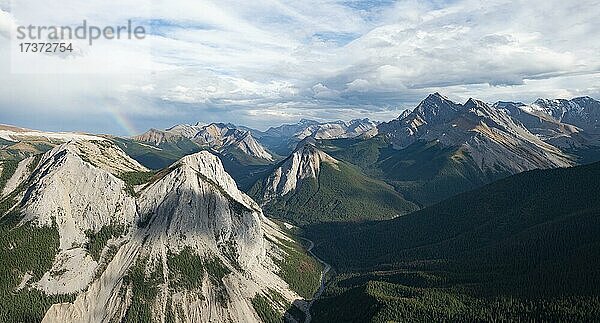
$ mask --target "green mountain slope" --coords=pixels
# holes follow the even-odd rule
[[[327,308],[333,304],[344,307],[336,310],[348,311],[347,321],[364,321],[357,312],[341,304],[364,303],[374,308],[368,320],[488,320],[492,318],[512,320],[592,320],[598,318],[598,285],[600,281],[600,182],[600,163],[571,168],[528,172],[501,180],[474,191],[463,194],[409,215],[388,221],[366,224],[323,226],[308,231],[317,244],[316,250],[320,256],[346,274],[340,276],[328,287],[328,296],[315,307],[316,317],[324,321],[338,315]]]
[[[416,210],[417,206],[406,200],[390,186],[381,181],[371,178],[352,165],[341,161],[329,160],[316,161],[314,155],[304,156],[296,158],[304,163],[319,163],[320,167],[315,177],[310,176],[294,179],[298,182],[293,190],[285,194],[278,191],[269,193],[270,181],[274,175],[256,183],[249,193],[257,199],[265,201],[264,210],[267,215],[283,219],[299,225],[304,225],[312,223],[339,221],[357,221],[393,218]],[[281,167],[285,168],[294,155],[289,159],[283,162]],[[276,198],[264,198],[270,195],[275,194]],[[303,170],[304,164],[300,164],[298,168]]]
[[[245,192],[252,188],[252,187],[257,180],[265,176],[275,167],[271,164],[265,161],[248,155],[236,148],[232,148],[222,153],[215,153],[221,160],[225,169],[234,179],[239,189]]]
[[[434,141],[430,142],[418,141],[403,149],[397,150],[382,137],[375,137],[364,141],[353,139],[327,140],[319,141],[319,146],[325,151],[335,157],[359,166],[366,173],[381,179],[390,184],[407,199],[422,205],[431,205],[456,194],[479,187],[494,180],[505,177],[511,174],[502,171],[485,173],[476,167],[471,157],[459,147],[444,146]]]

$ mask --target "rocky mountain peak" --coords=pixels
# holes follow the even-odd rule
[[[114,175],[118,175],[129,172],[145,172],[149,170],[130,157],[111,141],[105,140],[99,141],[71,141],[56,147],[42,156],[42,161],[51,158],[55,158],[66,155],[75,157],[86,163],[98,168],[102,169]]]
[[[494,102],[493,107],[499,109],[504,109],[511,110],[514,108],[524,106],[525,104],[521,102],[503,101],[499,101],[495,103]]]
[[[311,178],[317,178],[321,167],[321,163],[325,162],[334,165],[338,163],[335,159],[316,147],[312,138],[300,143],[294,152],[276,168],[276,169],[266,180],[263,201],[266,202],[278,196],[283,196],[296,189],[297,186],[301,184],[304,179]]]
[[[314,125],[319,124],[319,122],[314,120],[302,118],[297,124],[300,125]]]
[[[440,94],[436,92],[437,93],[431,94],[416,107],[414,111],[416,113],[427,123],[435,123],[447,120],[455,115],[457,111],[461,110],[461,105],[454,102],[446,98]]]
[[[57,232],[56,254],[49,255],[53,261],[40,278],[22,283],[25,288],[41,290],[48,294],[77,294],[74,301],[51,305],[42,322],[79,322],[124,321],[129,309],[141,296],[134,291],[142,287],[159,291],[147,305],[154,317],[165,317],[165,304],[190,310],[180,314],[183,321],[204,322],[258,321],[250,300],[258,293],[275,290],[289,301],[299,298],[277,274],[278,269],[272,261],[273,253],[281,253],[278,246],[263,237],[276,234],[287,239],[262,213],[260,207],[246,195],[237,189],[235,182],[224,170],[219,158],[206,151],[187,156],[155,175],[145,183],[135,186],[133,193],[121,176],[126,173],[148,171],[108,141],[72,141],[56,147],[40,157],[32,157],[22,161],[23,166],[13,177],[20,181],[10,196],[15,198],[15,213],[22,217],[21,222]],[[172,257],[195,257],[197,274],[181,270]],[[198,277],[195,287],[180,281],[191,276]],[[140,279],[131,279],[137,270],[142,272]],[[105,241],[94,240],[107,236]]]
[[[180,167],[187,168],[198,174],[201,174],[205,180],[221,187],[226,193],[251,210],[259,211],[258,205],[239,190],[234,180],[224,169],[220,159],[218,157],[207,151],[203,151],[190,155],[184,157],[176,163],[172,167],[176,168]]]
[[[152,129],[139,136],[133,137],[134,140],[150,144],[155,146],[159,146],[164,143],[178,143],[182,141],[188,141],[185,145],[198,145],[198,148],[209,148],[220,153],[238,149],[252,157],[269,161],[273,161],[273,156],[259,143],[255,140],[249,131],[239,129],[234,125],[230,123],[213,123],[202,126],[200,122],[195,125],[179,124],[165,130]]]
[[[132,137],[132,139],[137,141],[142,142],[148,143],[156,146],[160,146],[161,144],[166,143],[175,142],[181,139],[181,135],[179,133],[166,131],[152,128],[146,132],[140,135]]]
[[[582,97],[576,97],[571,100],[579,104],[597,104],[600,102],[588,96],[584,96]]]
[[[412,112],[412,111],[413,110],[407,109],[403,111],[396,120],[401,120],[409,116]]]
[[[488,105],[484,102],[483,101],[472,98],[469,98],[465,104],[464,105],[465,109],[474,109],[483,108],[487,106]]]

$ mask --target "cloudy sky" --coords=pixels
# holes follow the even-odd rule
[[[511,100],[530,102],[539,97],[564,98],[587,95],[600,99],[600,1],[591,0],[575,1],[536,0],[524,1],[436,1],[358,1],[285,1],[271,0],[237,1],[175,0],[115,1],[109,0],[63,0],[58,8],[55,2],[36,0],[0,1],[0,122],[48,130],[75,130],[131,135],[151,127],[162,128],[178,123],[225,121],[261,128],[306,118],[324,120],[368,117],[378,120],[389,120],[405,109],[413,107],[429,93],[437,91],[457,101],[475,97],[488,101]],[[28,24],[43,15],[46,25],[78,24],[84,19],[96,25],[107,26],[126,24],[128,19],[146,27],[150,35],[142,41],[111,41],[85,48],[70,57],[33,58],[36,62],[23,64],[10,48],[16,42],[9,37],[17,26]]]

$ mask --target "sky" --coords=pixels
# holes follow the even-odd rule
[[[371,1],[300,1],[257,0],[253,1],[157,0],[65,0],[61,1],[21,0],[0,0],[0,123],[53,131],[81,131],[133,136],[150,128],[165,128],[178,123],[229,122],[261,129],[306,118],[318,120],[347,120],[366,117],[382,121],[393,119],[406,109],[415,107],[428,93],[439,92],[459,103],[473,97],[489,102],[504,100],[531,102],[538,98],[569,98],[588,95],[600,100],[600,0],[566,1],[545,0],[515,1],[493,0]],[[148,34],[144,40],[101,41],[92,47],[77,43],[75,53],[60,57],[14,53],[15,41],[11,36],[17,26],[35,22],[55,25],[80,23],[84,19],[98,26],[120,25],[130,20],[147,28]]]

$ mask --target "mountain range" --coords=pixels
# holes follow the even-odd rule
[[[378,123],[365,118],[363,119],[357,119],[347,122],[339,120],[338,121],[321,123],[313,120],[303,119],[295,124],[286,124],[279,126],[270,128],[264,132],[254,130],[250,130],[259,140],[267,148],[281,155],[286,156],[292,153],[298,143],[307,138],[320,139],[333,139],[363,137],[368,138],[376,135]]]
[[[508,320],[595,320],[598,295],[592,287],[597,285],[598,182],[600,154],[599,101],[586,97],[564,100],[538,100],[530,104],[502,101],[489,104],[473,98],[459,104],[436,92],[395,119],[384,123],[363,119],[349,121],[319,122],[306,119],[261,131],[228,123],[183,124],[130,137],[76,133],[54,133],[0,125],[0,302],[0,321],[47,322],[281,322],[381,321]]]

